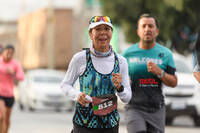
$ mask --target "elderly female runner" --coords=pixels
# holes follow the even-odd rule
[[[69,65],[66,75],[61,84],[61,88],[69,98],[73,99],[77,101],[75,109],[75,113],[73,119],[73,133],[118,133],[119,123],[120,117],[117,108],[117,99],[116,94],[118,95],[122,102],[127,103],[130,101],[132,95],[129,82],[128,69],[127,62],[125,58],[119,55],[114,52],[110,43],[112,37],[113,29],[112,25],[111,20],[108,16],[95,16],[90,19],[89,25],[89,35],[92,42],[91,46],[89,49],[76,53],[73,57]],[[79,77],[80,90],[73,87],[73,85]]]

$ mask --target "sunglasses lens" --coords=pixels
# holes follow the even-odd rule
[[[101,21],[101,17],[100,16],[96,16],[96,21],[94,22],[100,22]]]
[[[93,23],[103,21],[103,22],[107,22],[111,23],[111,21],[109,17],[107,16],[95,16],[91,19],[90,24]]]
[[[103,16],[103,21],[106,22],[110,22],[109,19],[109,17],[105,16],[104,18]]]

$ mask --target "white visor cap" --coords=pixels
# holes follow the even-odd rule
[[[113,27],[111,23],[107,22],[99,21],[101,22],[95,22],[90,24],[88,30],[92,29],[93,28],[102,24],[104,24],[110,26],[113,30]]]

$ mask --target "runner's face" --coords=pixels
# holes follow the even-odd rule
[[[102,25],[97,26],[90,31],[89,33],[90,39],[91,39],[93,43],[94,49],[100,52],[107,52],[109,50],[109,46],[112,36],[112,30],[110,26],[102,24]]]
[[[14,54],[14,50],[11,48],[7,48],[9,49],[5,49],[3,52],[3,56],[2,54],[4,60],[7,61],[11,60],[12,59]]]
[[[154,18],[141,18],[138,23],[138,26],[137,33],[140,38],[141,41],[149,43],[152,43],[156,41],[156,37],[158,36],[159,32],[159,31],[156,25]]]

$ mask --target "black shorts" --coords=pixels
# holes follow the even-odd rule
[[[8,97],[0,96],[0,99],[4,101],[6,106],[6,107],[11,108],[14,104],[15,100],[14,97]]]
[[[119,126],[118,125],[112,128],[104,129],[106,128],[102,129],[97,128],[99,129],[92,129],[79,126],[75,124],[74,123],[74,127],[71,133],[118,133],[118,130]]]

